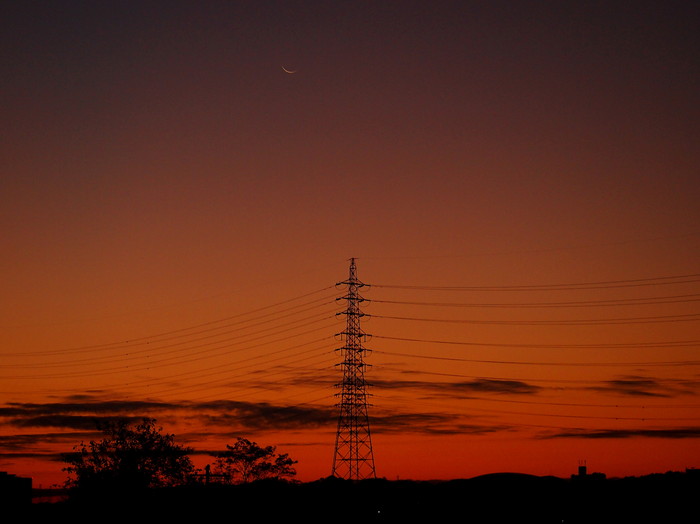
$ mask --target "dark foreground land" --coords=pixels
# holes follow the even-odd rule
[[[495,474],[469,479],[438,482],[389,481],[381,479],[354,483],[337,479],[325,479],[308,483],[290,484],[278,482],[262,482],[240,486],[205,486],[95,497],[50,504],[32,504],[30,520],[63,518],[69,523],[79,522],[180,521],[187,519],[225,519],[231,522],[428,522],[459,522],[482,523],[518,522],[557,523],[693,522],[697,517],[700,492],[700,475],[691,472],[669,473],[634,478],[610,479],[595,477],[565,479],[515,474]]]

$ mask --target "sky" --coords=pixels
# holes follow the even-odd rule
[[[621,477],[700,466],[700,309],[700,34],[700,4],[691,1],[219,2],[127,1],[3,2],[0,8],[0,235],[2,239],[0,319],[0,468],[46,486],[65,480],[60,455],[93,438],[100,418],[151,416],[180,443],[193,447],[199,468],[239,435],[291,454],[303,482],[330,475],[335,433],[342,299],[350,258],[355,256],[364,302],[371,426],[377,476],[393,479],[451,479],[504,471],[569,477],[584,460],[590,470]]]

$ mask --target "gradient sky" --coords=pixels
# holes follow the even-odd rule
[[[0,5],[0,235],[2,239],[0,322],[0,470],[34,477],[36,486],[64,479],[56,454],[92,437],[96,417],[154,416],[165,430],[198,451],[198,466],[240,434],[298,458],[299,479],[313,480],[330,474],[335,430],[336,332],[343,330],[335,283],[346,278],[349,257],[357,257],[359,277],[374,286],[366,291],[372,390],[372,425],[377,474],[387,478],[456,478],[501,471],[569,476],[584,459],[591,469],[616,477],[700,466],[700,308],[700,5],[696,2],[471,2],[346,2],[14,1]]]

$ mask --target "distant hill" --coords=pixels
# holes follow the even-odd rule
[[[688,512],[694,512],[700,480],[700,475],[671,473],[619,479],[565,479],[549,476],[542,477],[518,473],[495,473],[467,479],[434,482],[376,479],[356,483],[332,478],[305,483],[261,482],[248,485],[183,488],[126,494],[95,500],[37,505],[32,510],[38,518],[60,518],[62,513],[72,523],[81,522],[81,515],[87,522],[103,516],[128,518],[137,514],[139,518],[168,519],[199,518],[224,512],[239,521],[274,521],[282,519],[301,519],[304,523],[327,522],[399,522],[403,524],[414,522],[535,522],[539,523],[678,522]]]

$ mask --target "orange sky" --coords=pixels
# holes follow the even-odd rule
[[[371,355],[372,425],[377,474],[389,478],[454,478],[503,471],[569,476],[581,460],[610,477],[698,467],[700,246],[699,99],[699,7],[692,2],[561,5],[557,2],[356,2],[342,6],[310,2],[205,3],[152,1],[2,6],[3,87],[0,152],[0,233],[3,239],[0,363],[0,468],[47,485],[64,479],[56,454],[92,437],[95,417],[152,416],[181,442],[195,447],[199,466],[240,434],[296,457],[302,481],[330,475],[334,438],[334,384],[339,380],[335,334],[343,329],[334,283],[347,278],[348,258],[357,256],[359,279],[374,286],[367,290]]]

